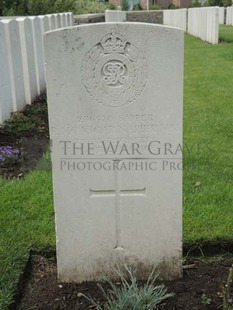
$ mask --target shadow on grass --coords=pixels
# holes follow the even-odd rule
[[[219,43],[233,43],[233,26],[225,25],[220,25],[219,30]]]

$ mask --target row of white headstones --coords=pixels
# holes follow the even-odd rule
[[[34,17],[0,20],[0,27],[1,40],[0,51],[0,66],[4,73],[0,77],[0,123],[9,118],[11,111],[18,111],[22,109],[26,103],[30,104],[35,98],[45,90],[44,64],[42,42],[43,33],[52,30],[73,25],[73,18],[72,13],[61,13]],[[174,26],[182,29],[193,35],[213,44],[217,44],[219,31],[217,26],[224,23],[224,8],[214,7],[199,8],[172,10],[163,10],[163,21],[164,25]],[[117,22],[126,21],[126,12],[118,11],[106,11],[106,22]],[[233,25],[233,7],[228,7],[226,11],[226,24]]]
[[[229,25],[233,25],[233,7],[227,7],[226,20],[226,24]]]
[[[0,79],[0,124],[9,117],[12,112],[23,110],[25,104],[30,104],[38,96],[45,91],[45,77],[44,64],[43,41],[43,34],[48,31],[73,25],[73,17],[72,13],[61,13],[41,16],[24,17],[13,19],[1,19],[0,22],[0,66],[1,70]]]
[[[180,28],[192,35],[197,37],[207,42],[214,44],[218,44],[219,34],[219,24],[224,24],[225,7],[206,7],[204,8],[192,8],[188,9],[166,10],[163,11],[163,24],[166,25]],[[126,12],[120,11],[113,11],[107,10],[105,13],[106,22],[122,22],[126,21]],[[233,7],[228,7],[226,11],[226,24],[231,25],[233,24]]]
[[[195,8],[188,10],[188,33],[197,37],[203,40],[204,41],[214,44],[218,44],[219,38],[219,7],[207,7],[205,8]]]

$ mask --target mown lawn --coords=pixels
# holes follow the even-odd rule
[[[231,37],[232,43],[223,43],[215,46],[186,35],[185,56],[184,109],[184,140],[188,147],[193,146],[193,151],[185,153],[184,168],[184,242],[191,243],[204,240],[213,241],[233,240],[233,125],[233,89],[232,85],[233,77],[233,27],[227,26],[220,26],[220,36],[229,39]],[[200,151],[197,150],[197,144],[200,144]]]
[[[228,43],[233,43],[233,27],[228,25],[220,25],[220,29],[219,38],[221,42],[222,40]]]
[[[193,37],[186,35],[185,54],[184,131],[184,140],[186,147],[184,163],[184,243],[189,244],[200,243],[204,241],[233,241],[233,107],[233,27],[227,26],[221,26],[221,37],[230,43],[223,43],[213,46]],[[47,171],[35,171],[27,175],[23,181],[8,181],[0,179],[0,310],[6,309],[12,299],[19,277],[22,272],[30,250],[55,249],[54,217],[52,195],[51,172]]]
[[[52,189],[51,172],[47,171],[35,171],[27,175],[23,181],[4,181],[0,178],[0,269],[0,310],[5,309],[12,299],[12,294],[15,288],[19,276],[22,271],[29,254],[29,249],[50,249],[55,247],[54,221],[54,217],[52,197]]]

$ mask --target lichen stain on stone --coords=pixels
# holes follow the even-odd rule
[[[155,270],[155,274],[159,275],[158,276],[158,279],[163,280],[172,280],[183,277],[182,276],[182,262],[181,255],[180,257],[164,258],[161,262],[152,264],[150,260],[139,261],[135,258],[133,259],[132,257],[125,259],[125,261],[123,265],[128,267],[136,273],[137,279],[142,280],[147,280],[152,271]]]
[[[80,283],[84,281],[100,281],[104,279],[102,278],[108,277],[114,280],[119,280],[119,276],[117,275],[116,270],[120,270],[124,275],[127,278],[128,275],[127,268],[131,270],[136,276],[138,280],[147,280],[153,270],[157,276],[159,280],[172,280],[177,279],[182,277],[182,256],[176,257],[167,258],[163,258],[159,263],[152,263],[148,260],[140,261],[132,255],[126,257],[122,252],[121,254],[112,256],[104,259],[98,259],[94,262],[90,262],[90,268],[86,269],[82,268],[80,265],[75,268],[61,268],[61,270],[58,270],[59,278],[60,282],[75,282]]]
[[[65,30],[64,30],[61,35],[61,37],[63,41],[64,51],[68,52],[73,53],[82,49],[85,44],[84,39],[83,41],[81,37],[78,37],[75,39],[74,40],[72,36],[68,35],[70,34]]]
[[[172,280],[176,279],[181,278],[183,277],[182,266],[182,258],[180,257],[175,257],[168,259],[164,259],[161,263],[157,264],[156,270],[157,268],[159,275],[159,279],[164,280]]]

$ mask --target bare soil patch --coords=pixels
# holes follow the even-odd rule
[[[56,262],[54,256],[49,258],[41,255],[33,255],[30,264],[30,274],[27,282],[23,290],[22,298],[15,309],[41,309],[45,310],[50,309],[60,309],[79,310],[96,309],[91,304],[82,294],[89,295],[101,305],[104,305],[105,299],[96,282],[88,282],[80,284],[69,284],[59,283],[57,280]],[[164,283],[170,292],[175,293],[175,297],[170,299],[160,307],[160,309],[171,310],[185,309],[189,310],[222,309],[223,299],[223,289],[228,275],[229,269],[233,262],[233,255],[227,255],[229,256],[204,259],[196,258],[190,258],[185,262],[184,273],[184,278],[173,281],[168,281]],[[103,284],[106,290],[110,289],[107,285]]]
[[[47,110],[46,96],[43,95],[30,105],[27,105],[23,111],[21,112],[12,113],[11,118],[4,123],[0,128],[0,147],[10,147],[19,151],[19,155],[16,161],[0,161],[0,176],[8,179],[17,178],[21,178],[28,172],[34,169],[48,147],[49,143],[48,113]]]

